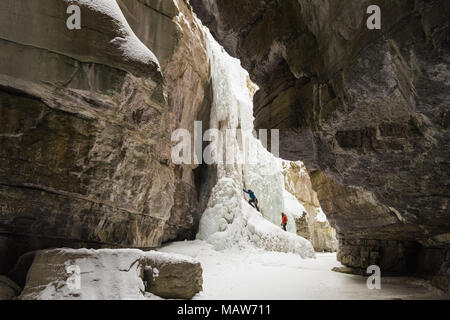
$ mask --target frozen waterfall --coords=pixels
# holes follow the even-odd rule
[[[290,232],[283,231],[280,227],[281,220],[280,212],[285,210],[284,195],[285,191],[280,161],[264,148],[260,140],[253,136],[253,95],[257,88],[251,81],[248,74],[241,66],[240,61],[228,55],[205,27],[205,31],[211,68],[211,78],[214,98],[210,116],[210,127],[219,130],[227,140],[219,146],[220,150],[216,156],[222,160],[229,160],[217,163],[217,182],[210,195],[208,206],[201,218],[197,238],[208,242],[218,250],[235,247],[245,248],[256,247],[271,251],[298,253],[302,257],[314,257],[314,250],[310,242],[295,233],[295,223],[291,223]],[[243,188],[252,189],[258,198],[262,215],[248,204],[244,197]],[[230,136],[229,132],[235,132],[240,129],[242,133],[241,137],[237,134]],[[250,154],[246,159],[246,152]]]

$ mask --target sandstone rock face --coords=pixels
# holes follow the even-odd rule
[[[156,294],[160,293],[172,298],[189,299],[197,293],[202,290],[202,269],[199,263],[192,258],[152,251],[146,252],[134,249],[102,249],[98,250],[90,249],[53,249],[34,252],[35,258],[27,274],[27,280],[19,299],[30,300],[42,299],[47,300],[91,300],[96,299],[107,300],[140,299],[152,298],[147,289]],[[161,280],[156,277],[159,269]],[[75,280],[77,274],[79,281]]]
[[[297,234],[310,240],[313,245],[315,250],[320,252],[324,251],[331,252],[337,251],[338,247],[338,242],[336,238],[336,231],[330,224],[323,213],[316,193],[313,189],[310,178],[303,163],[300,161],[295,162],[283,161],[282,163],[285,186],[286,190],[295,196],[307,211],[301,217],[296,219]]]
[[[306,239],[311,240],[311,235],[309,229],[308,220],[308,215],[305,211],[305,213],[303,213],[301,217],[297,217],[295,218],[296,232],[297,234]],[[315,250],[317,249],[315,248],[314,248]]]
[[[0,3],[0,50],[5,58],[0,61],[0,273],[7,272],[23,252],[50,247],[154,247],[170,239],[193,238],[203,195],[208,192],[208,171],[194,166],[174,166],[170,160],[171,132],[176,128],[192,129],[194,119],[202,119],[209,116],[208,70],[203,40],[189,6],[185,2],[133,0],[103,1],[72,1],[81,7],[82,25],[81,30],[69,30],[66,26],[68,2],[51,0],[44,6],[34,0],[8,1]]]
[[[450,291],[450,251],[448,248],[446,251],[440,250],[433,250],[438,252],[438,255],[435,261],[433,261],[437,266],[440,261],[444,261],[438,271],[437,270],[437,275],[432,278],[432,284],[445,290],[448,292]],[[423,264],[427,266],[431,265],[430,261],[425,261]],[[441,257],[445,254],[445,258]]]
[[[330,224],[328,220],[322,221],[318,221],[316,220],[311,229],[312,229],[310,233],[311,237],[311,241],[315,246],[315,250],[321,252],[334,252],[338,251],[338,241],[336,237],[336,231]]]
[[[255,115],[258,128],[281,128],[281,156],[287,159],[304,161],[309,170],[325,177],[313,180],[313,185],[318,194],[320,202],[332,224],[337,229],[342,249],[346,240],[360,239],[375,240],[387,250],[409,247],[408,240],[420,244],[414,255],[420,255],[423,248],[445,250],[450,246],[446,236],[450,229],[448,202],[449,186],[449,146],[448,103],[450,96],[450,70],[449,30],[450,2],[443,0],[423,1],[349,1],[279,0],[273,1],[251,0],[241,1],[191,0],[197,14],[232,55],[239,57],[261,89],[255,96]],[[377,4],[381,7],[382,30],[369,30],[366,26],[368,5]],[[404,242],[404,244],[392,246],[390,240]]]
[[[21,292],[21,288],[9,278],[0,275],[0,300],[12,300],[16,298],[20,293]]]
[[[146,257],[146,263],[147,267],[144,274],[144,279],[147,283],[147,291],[155,294],[163,298],[170,299],[190,299],[199,292],[202,291],[203,278],[202,277],[202,268],[199,262],[163,253],[154,252],[152,255]]]
[[[206,44],[200,22],[195,18],[191,8],[187,1],[160,1],[138,0],[118,0],[123,12],[138,37],[153,51],[160,61],[167,89],[169,116],[169,129],[171,133],[177,129],[188,129],[194,139],[194,121],[202,121],[201,134],[209,128],[209,120],[211,101],[209,63],[206,50]],[[214,181],[209,177],[214,175],[214,169],[203,165],[174,165],[175,191],[170,217],[164,228],[163,242],[170,240],[193,239],[196,233],[199,219],[206,206],[207,197],[211,188],[210,181]]]

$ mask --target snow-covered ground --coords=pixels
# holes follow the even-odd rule
[[[163,247],[159,251],[184,254],[193,257],[201,262],[203,269],[203,291],[193,298],[196,299],[229,300],[244,300],[248,299],[263,300],[267,299],[271,300],[350,299],[449,299],[436,289],[430,287],[424,280],[411,278],[398,278],[382,277],[381,290],[369,290],[366,285],[366,278],[359,276],[332,272],[331,268],[342,265],[336,260],[336,254],[316,254],[316,259],[303,259],[294,254],[264,251],[259,249],[244,251],[237,249],[229,249],[222,251],[217,251],[209,244],[203,241],[195,241],[175,242]]]

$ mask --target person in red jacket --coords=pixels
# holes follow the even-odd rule
[[[284,231],[287,231],[286,228],[288,221],[288,219],[284,212],[281,212],[281,214],[282,220],[281,225]]]

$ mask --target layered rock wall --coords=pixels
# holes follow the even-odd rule
[[[208,170],[194,166],[175,166],[171,161],[171,132],[176,128],[192,129],[194,119],[209,119],[209,73],[204,41],[187,2],[130,0],[73,1],[51,0],[44,5],[38,0],[6,0],[0,4],[0,64],[0,274],[5,273],[23,252],[50,247],[153,247],[171,239],[193,238],[196,232],[196,222],[201,211],[202,195],[208,192]],[[81,10],[81,30],[69,30],[66,25],[68,4],[77,4]]]

